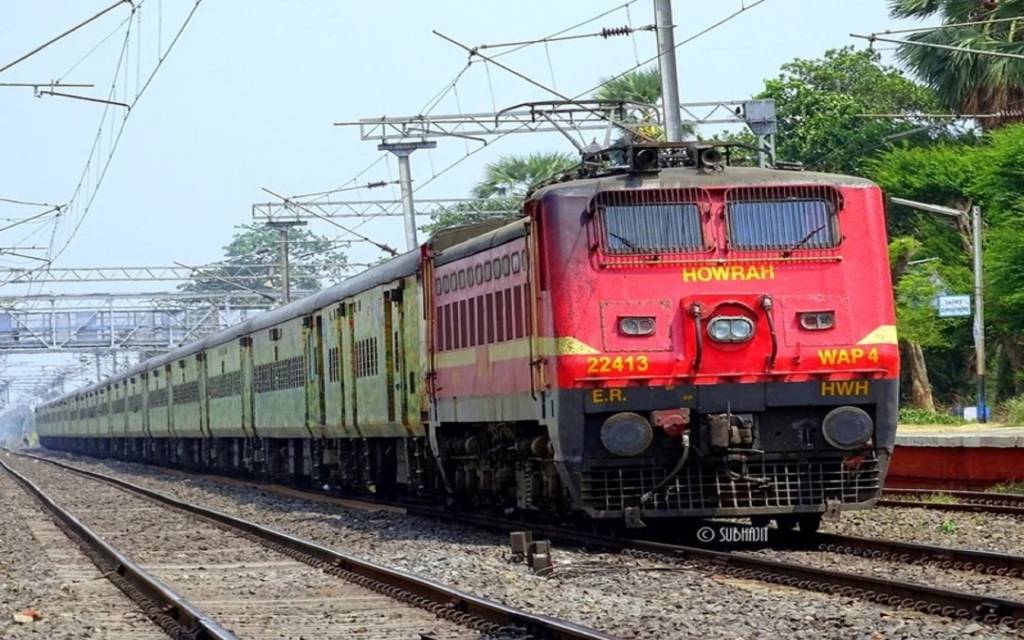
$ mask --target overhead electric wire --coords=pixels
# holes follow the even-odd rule
[[[112,143],[100,174],[89,198],[70,235],[55,255],[50,255],[52,262],[61,256],[76,235],[89,212],[112,160],[131,113],[135,106],[144,94],[194,16],[203,0],[194,0],[194,4],[165,50],[160,55],[155,65],[136,95],[129,104],[129,109],[122,120]],[[129,27],[126,31],[126,40],[115,73],[115,79],[111,89],[112,95],[116,88],[116,79],[121,68],[121,64],[124,60],[128,39],[130,35],[130,21]],[[77,195],[78,187],[75,193]]]
[[[673,52],[685,44],[689,43],[723,25],[729,22],[738,16],[765,2],[767,0],[757,0],[751,4],[741,4],[741,8],[679,42],[674,45]],[[636,64],[632,67],[616,75],[606,79],[597,85],[579,95],[592,93],[607,84],[637,70],[659,58],[658,54]]]
[[[523,123],[517,127],[497,135],[484,145],[468,151],[462,156],[443,168],[433,176],[417,185],[413,189],[413,193],[418,192],[446,173],[485,148],[489,147],[501,139],[509,135],[520,131],[527,127],[529,123]],[[681,41],[676,44],[676,49],[703,36],[749,10],[765,2],[767,0],[757,0],[749,5],[744,4],[738,10]],[[659,57],[657,55],[635,65],[625,71],[603,81],[595,87],[579,93],[574,96],[571,100],[578,100],[584,96],[593,92],[611,81],[638,69]],[[637,0],[633,0],[576,25],[562,31],[563,33],[593,21],[610,13],[632,4]],[[369,216],[353,228],[358,228],[383,214],[377,213]],[[518,49],[496,54],[494,57],[510,53]]]
[[[118,1],[87,19],[81,22],[15,60],[0,68],[0,74],[36,54],[62,39],[94,21],[122,4],[130,4],[134,13],[135,7],[130,0],[118,0]]]
[[[328,222],[333,225],[367,242],[392,255],[398,255],[398,251],[386,244],[376,241],[345,226],[329,218],[314,211],[303,203],[290,199],[262,186],[261,190],[273,196],[280,199],[284,202],[295,206],[318,218]]]
[[[94,46],[74,63],[71,67],[61,74],[57,76],[58,80],[62,79],[70,74],[113,36],[118,33],[131,18],[132,13],[123,20],[109,33],[105,36]]]
[[[919,46],[962,53],[966,53],[996,57],[1015,59],[1024,59],[1024,54],[1009,53],[990,50],[976,49],[964,47],[919,41],[897,39],[880,37],[875,34],[864,35],[851,33],[850,37],[868,40],[871,43],[878,41],[892,43],[902,45]]]

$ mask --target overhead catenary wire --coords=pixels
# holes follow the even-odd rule
[[[462,156],[447,165],[430,178],[414,186],[413,192],[416,193],[484,149],[489,147],[506,136],[521,131],[529,125],[525,123],[514,128],[497,135],[485,145],[469,150]],[[676,49],[705,35],[727,23],[746,12],[765,2],[767,0],[756,0],[750,4],[743,4],[741,8],[682,40],[676,43]],[[657,59],[658,55],[637,63],[632,67],[610,78],[604,80],[599,84],[572,97],[572,100],[579,100],[584,96],[592,93],[609,82],[626,75]],[[610,13],[632,4],[637,0],[633,0],[583,22],[562,31],[563,33],[593,21]],[[381,215],[377,213],[367,217],[353,228],[359,228]],[[518,49],[498,53],[494,57],[510,53]],[[462,112],[460,104],[458,112]],[[457,97],[457,88],[454,93]]]
[[[91,195],[85,205],[70,235],[63,245],[55,254],[50,256],[51,260],[55,260],[61,256],[76,235],[91,209],[92,204],[106,175],[114,154],[121,139],[130,115],[135,106],[144,94],[161,68],[167,57],[173,49],[192,20],[203,0],[194,0],[192,7],[177,31],[145,80],[138,93],[129,104],[129,109],[125,114],[116,133],[111,132],[112,138],[108,153]],[[120,65],[124,58],[123,52],[114,75],[116,79],[120,69]],[[112,94],[116,89],[116,80],[112,87]],[[126,42],[130,33],[130,29],[126,34]],[[126,46],[121,52],[127,51]],[[69,203],[75,199],[74,195]]]
[[[38,53],[69,35],[84,27],[123,4],[129,4],[134,12],[135,8],[130,0],[118,0],[118,1],[83,21],[70,28],[48,41],[0,68],[0,74]]]
[[[261,189],[272,196],[277,198],[290,205],[295,206],[318,218],[328,222],[333,225],[365,241],[394,256],[399,254],[397,250],[384,243],[379,242],[357,232],[353,229],[345,226],[326,216],[319,214],[304,204],[281,195],[263,186]]]

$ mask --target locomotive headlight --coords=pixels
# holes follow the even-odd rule
[[[652,335],[655,331],[655,318],[647,316],[640,317],[636,316],[620,316],[618,320],[619,329],[622,334],[630,336],[645,336]]]
[[[867,444],[873,433],[873,420],[867,412],[857,407],[849,406],[841,406],[830,411],[823,420],[822,427],[823,436],[829,444],[838,449],[851,450],[859,448]]]
[[[718,317],[711,319],[708,325],[708,334],[710,338],[718,342],[736,343],[749,341],[752,337],[754,332],[754,327],[752,321],[744,317]]]

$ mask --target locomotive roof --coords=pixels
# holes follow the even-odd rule
[[[691,167],[662,169],[656,172],[642,173],[619,173],[550,184],[538,189],[531,195],[531,199],[541,200],[546,196],[554,194],[565,196],[592,196],[601,191],[628,188],[695,188],[802,185],[823,185],[841,187],[872,187],[874,183],[864,178],[840,174],[747,167],[726,167],[721,171],[701,171]]]

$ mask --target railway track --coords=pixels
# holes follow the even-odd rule
[[[967,618],[991,624],[1004,624],[1012,628],[1024,629],[1024,602],[982,594],[947,590],[911,582],[887,579],[762,558],[746,553],[744,549],[725,551],[707,546],[687,546],[655,539],[635,539],[586,533],[568,528],[453,512],[447,509],[404,503],[403,508],[408,513],[504,532],[529,529],[538,537],[548,538],[561,543],[612,551],[672,564],[700,564],[717,573],[861,599],[899,608],[906,608],[953,618]],[[933,563],[943,568],[1016,578],[1024,576],[1024,557],[1004,554],[888,540],[820,533],[812,535],[785,536],[775,531],[769,543],[775,548],[801,551],[816,550],[905,563]],[[92,476],[107,477],[46,458],[38,458]],[[369,504],[378,504],[377,500],[362,500]]]
[[[460,592],[428,580],[373,564],[232,516],[181,501],[127,482],[41,457],[18,454],[19,462],[0,460],[0,465],[77,536],[103,571],[172,637],[197,639],[268,638],[393,638],[400,637],[583,640],[610,640],[608,635],[561,620],[532,614]]]
[[[1024,495],[991,493],[971,491],[950,491],[938,489],[885,489],[883,499],[878,502],[879,506],[902,508],[921,508],[945,511],[959,511],[1024,516]]]

